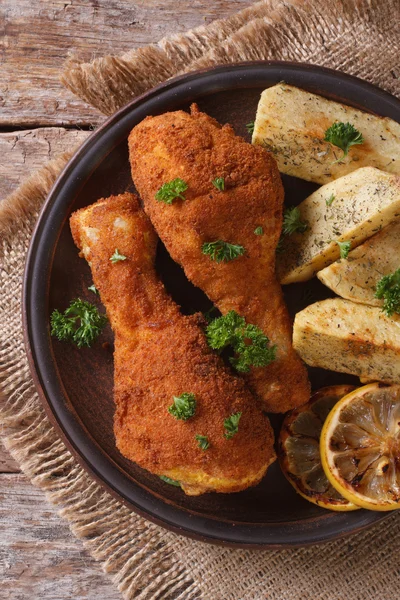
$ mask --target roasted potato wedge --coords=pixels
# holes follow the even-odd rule
[[[280,83],[263,91],[258,105],[252,142],[263,146],[273,154],[281,172],[320,184],[324,184],[364,166],[371,166],[400,175],[400,124],[390,119],[370,114],[330,100],[284,83]],[[324,141],[325,131],[335,122],[349,122],[363,135],[364,143],[352,147],[347,157],[342,161],[336,162],[344,153],[337,147]]]
[[[382,306],[383,301],[375,297],[376,284],[383,276],[391,274],[400,268],[400,220],[389,225],[349,253],[348,258],[339,260],[317,273],[317,277],[328,287],[341,297],[359,303],[375,306]]]
[[[309,228],[303,233],[295,233],[283,238],[281,251],[277,255],[277,274],[281,283],[286,284],[309,280],[318,272],[339,258],[340,250],[337,242],[350,241],[352,250],[400,216],[400,177],[384,172],[372,167],[364,167],[320,188],[299,205],[301,220],[307,222]]]
[[[355,303],[339,298],[334,298],[315,303],[298,313],[295,318],[293,340],[294,347],[301,357],[308,365],[334,371],[352,374],[369,381],[379,381],[387,383],[400,383],[400,321],[398,317],[388,317],[378,308]]]

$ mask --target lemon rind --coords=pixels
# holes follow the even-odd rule
[[[374,382],[352,391],[341,399],[336,404],[327,417],[322,429],[320,439],[320,453],[322,466],[328,480],[335,489],[346,499],[360,508],[382,512],[395,510],[400,508],[400,502],[382,502],[374,501],[365,496],[349,490],[348,486],[344,486],[336,474],[338,470],[329,459],[329,450],[327,441],[331,436],[330,434],[338,423],[341,410],[355,398],[359,398],[369,392],[382,387],[382,384]]]

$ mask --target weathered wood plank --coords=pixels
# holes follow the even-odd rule
[[[121,596],[88,553],[84,549],[82,543],[73,536],[66,525],[57,514],[54,508],[48,504],[43,493],[34,487],[20,474],[0,475],[0,595],[2,599],[13,600],[39,599],[44,600],[62,600],[71,599],[82,600],[98,598],[105,600],[120,600]]]
[[[225,17],[251,4],[253,0],[140,0],[45,0],[1,0],[0,21],[4,22],[3,40],[0,44],[3,61],[0,88],[0,126],[21,125],[28,127],[39,125],[85,125],[96,124],[103,118],[98,112],[74,97],[72,93],[62,87],[58,77],[68,53],[76,54],[85,61],[110,53],[118,53],[156,42],[168,33],[180,32],[216,19]]]
[[[20,471],[19,467],[2,445],[0,441],[0,489],[1,487],[1,474],[6,473],[17,473]]]
[[[17,187],[21,181],[49,160],[66,151],[72,150],[84,141],[90,132],[81,130],[51,127],[17,131],[10,133],[0,133],[0,154],[1,158],[0,165],[0,201]]]

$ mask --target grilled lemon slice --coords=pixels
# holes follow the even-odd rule
[[[349,511],[359,508],[341,496],[329,482],[322,468],[320,457],[320,436],[323,424],[329,412],[338,400],[353,390],[354,386],[339,385],[323,388],[315,393],[307,404],[290,412],[285,418],[282,427],[279,440],[279,461],[284,474],[299,494],[311,502],[325,508],[337,511]]]
[[[327,477],[336,490],[349,501],[361,507],[373,510],[386,511],[400,508],[400,385],[386,386],[377,382],[357,389],[349,393],[334,406],[326,420],[321,433],[321,458],[323,467]]]

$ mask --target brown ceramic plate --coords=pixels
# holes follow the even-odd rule
[[[154,89],[123,108],[91,135],[70,161],[53,188],[40,216],[32,241],[26,267],[24,287],[24,317],[28,355],[39,392],[47,409],[57,428],[82,465],[118,498],[149,519],[183,534],[209,541],[249,547],[279,547],[319,542],[350,533],[384,518],[382,514],[363,510],[347,513],[332,513],[307,502],[297,495],[281,473],[277,462],[272,466],[264,480],[256,487],[240,493],[228,495],[208,494],[198,497],[188,497],[179,489],[169,485],[122,457],[116,449],[113,434],[113,362],[111,349],[103,348],[103,342],[113,343],[112,331],[106,330],[92,349],[80,349],[54,341],[49,334],[49,316],[54,307],[65,308],[71,299],[78,296],[93,302],[99,301],[87,288],[92,283],[89,267],[78,255],[69,231],[68,218],[72,211],[94,202],[99,198],[133,189],[128,161],[127,137],[132,127],[146,116],[178,109],[187,109],[192,101],[197,101],[201,109],[223,123],[230,122],[239,134],[249,139],[245,125],[254,118],[261,90],[282,80],[319,94],[400,121],[400,102],[388,94],[358,79],[315,66],[286,63],[257,62],[221,67],[176,78]],[[181,269],[173,263],[160,243],[157,262],[159,272],[171,294],[186,313],[207,309],[210,305],[205,296],[186,281]],[[318,299],[328,297],[329,291],[316,280],[308,284],[285,287],[286,298],[292,314]],[[316,188],[314,184],[283,176],[287,204],[297,204]],[[312,368],[310,375],[314,389],[327,385],[358,382],[355,378]],[[280,417],[274,417],[273,424],[279,429]]]

